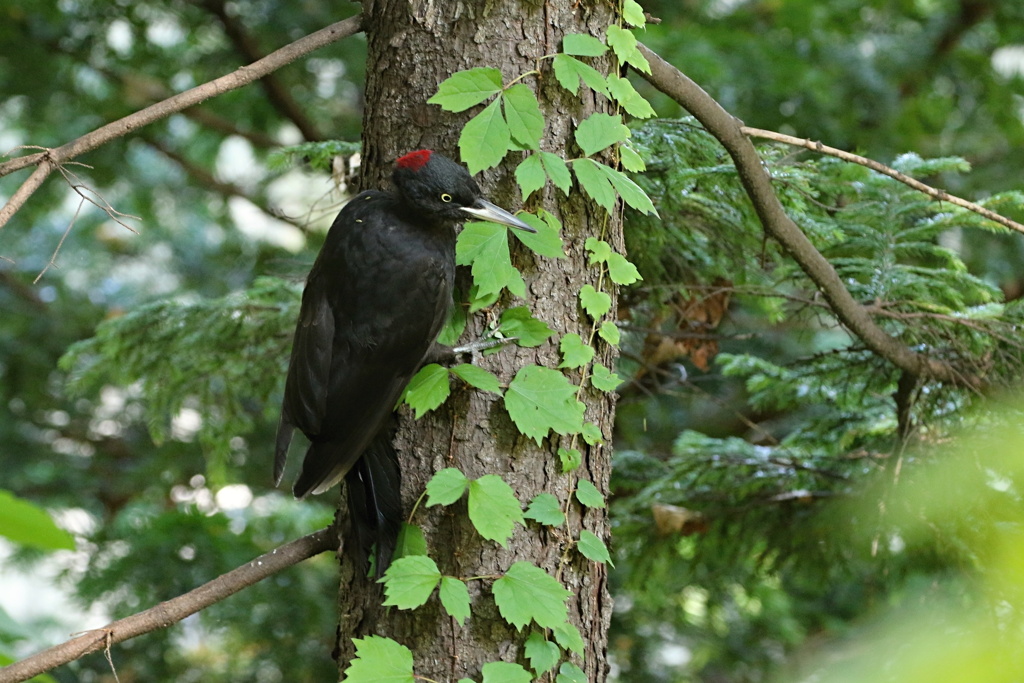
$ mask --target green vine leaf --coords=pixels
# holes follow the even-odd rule
[[[542,188],[545,183],[545,177],[550,179],[566,197],[571,189],[571,176],[565,161],[558,156],[548,152],[540,152],[529,156],[520,163],[515,172],[517,181],[521,190],[524,203],[532,193]]]
[[[435,473],[426,486],[427,499],[426,506],[431,507],[435,505],[449,505],[460,499],[469,485],[469,481],[461,471],[456,468],[445,468]]]
[[[542,524],[555,527],[561,526],[565,521],[565,517],[558,500],[553,494],[544,492],[537,495],[530,503],[524,516],[528,519],[532,519]]]
[[[646,171],[646,164],[640,155],[630,146],[626,144],[621,144],[619,148],[620,162],[623,168],[632,173],[640,173]]]
[[[567,621],[551,629],[557,643],[565,650],[574,652],[582,657],[584,653],[584,645],[582,637],[577,627]]]
[[[470,364],[461,364],[450,368],[450,371],[468,384],[480,390],[500,395],[502,394],[499,380],[494,374],[481,367]]]
[[[614,210],[616,193],[608,178],[600,169],[601,165],[589,159],[584,158],[573,161],[573,171],[582,189],[600,206],[610,213]]]
[[[577,368],[585,366],[593,359],[595,352],[593,348],[584,343],[580,335],[576,333],[568,333],[562,337],[560,344],[560,349],[563,359],[558,368]]]
[[[356,656],[346,670],[344,680],[348,683],[414,683],[412,652],[406,647],[389,638],[371,635],[364,638],[353,638]]]
[[[629,285],[643,279],[635,266],[623,256],[617,253],[612,253],[609,257],[607,262],[610,278],[616,283],[622,285]]]
[[[481,294],[479,286],[475,283],[470,287],[469,296],[469,307],[466,313],[473,313],[490,307],[496,304],[501,292],[493,292]],[[491,353],[496,352],[492,348]]]
[[[574,434],[581,430],[585,405],[576,399],[577,388],[561,373],[555,370],[535,365],[528,365],[519,370],[507,389],[504,399],[506,409],[520,431],[538,443],[552,430],[562,435]]]
[[[607,80],[610,96],[618,102],[629,115],[639,119],[654,117],[656,113],[647,100],[638,92],[627,78],[613,74],[608,76]]]
[[[467,222],[456,240],[456,264],[461,265],[472,265],[471,271],[476,288],[475,299],[483,299],[491,295],[497,295],[504,287],[520,298],[525,297],[525,284],[519,271],[512,266],[508,245],[507,228],[490,222]]]
[[[566,599],[572,594],[560,582],[532,563],[521,561],[512,565],[503,576],[494,582],[492,591],[501,616],[519,631],[532,620],[543,628],[555,628],[567,621]]]
[[[617,325],[609,320],[602,323],[598,331],[599,336],[612,346],[618,346],[621,339],[621,333]]]
[[[401,609],[414,609],[425,603],[442,577],[436,564],[431,558],[425,555],[413,555],[401,558],[391,563],[384,575],[379,581],[384,584],[386,597],[383,606],[395,606]]]
[[[567,473],[579,468],[582,463],[582,457],[580,451],[574,448],[559,448],[557,452],[560,459],[561,468],[563,473]]]
[[[404,400],[415,412],[416,419],[440,406],[448,397],[450,393],[450,388],[447,369],[437,364],[432,363],[421,368],[408,384],[404,393]]]
[[[587,284],[582,287],[579,293],[580,303],[582,307],[592,319],[596,320],[607,314],[611,309],[611,299],[610,295],[604,292],[597,291],[592,285]]]
[[[465,329],[467,320],[467,316],[466,309],[461,306],[456,306],[448,320],[438,336],[437,343],[450,346],[455,345]]]
[[[439,598],[444,608],[450,616],[458,621],[461,626],[470,615],[470,598],[466,584],[457,578],[444,576],[440,579]]]
[[[576,95],[579,89],[580,79],[592,90],[601,93],[607,97],[609,93],[605,76],[589,65],[569,55],[559,53],[552,59],[552,66],[556,79],[563,88]]]
[[[608,564],[614,566],[611,560],[609,552],[604,542],[597,536],[588,530],[583,529],[581,532],[577,547],[582,554],[589,559],[594,561]]]
[[[541,159],[541,153],[528,155],[517,167],[515,171],[515,177],[521,191],[523,203],[526,202],[530,195],[534,192],[544,187],[546,180],[546,176]]]
[[[588,678],[584,671],[579,667],[571,662],[563,662],[559,669],[559,674],[556,676],[555,683],[588,683]]]
[[[566,197],[570,191],[572,182],[568,166],[562,158],[554,154],[547,152],[541,152],[540,155],[542,164],[547,175],[555,185]]]
[[[610,146],[624,141],[629,138],[631,134],[629,128],[623,124],[621,115],[613,115],[599,112],[591,115],[580,123],[575,132],[575,140],[586,156],[592,155]]]
[[[483,665],[481,669],[483,683],[530,683],[533,679],[532,674],[519,664],[504,662],[490,662]]]
[[[502,161],[510,147],[511,133],[500,107],[502,98],[496,98],[482,111],[467,122],[463,128],[459,140],[460,156],[467,166],[471,174],[496,166]]]
[[[610,243],[592,236],[585,239],[585,247],[590,253],[590,257],[589,264],[593,265],[601,263],[606,263],[613,252]]]
[[[614,392],[623,381],[618,375],[602,364],[595,363],[592,370],[591,382],[594,387],[602,391],[609,392]]]
[[[559,647],[553,642],[545,639],[541,633],[535,631],[526,639],[524,650],[525,655],[530,661],[530,666],[538,675],[551,670],[557,663],[561,654]]]
[[[563,37],[563,52],[568,55],[597,57],[604,54],[609,48],[599,39],[590,35],[575,33],[573,34],[568,34]]]
[[[582,505],[592,508],[605,508],[605,503],[604,497],[593,483],[582,478],[578,483],[575,495],[577,499]]]
[[[633,0],[623,0],[622,9],[622,16],[624,21],[631,26],[641,28],[646,25],[646,17],[640,4]]]
[[[599,427],[594,422],[588,422],[584,424],[582,434],[584,441],[589,445],[595,445],[603,442],[603,435]]]
[[[645,214],[659,216],[651,199],[638,185],[622,172],[602,164],[598,164],[598,168],[607,178],[615,190],[627,205]]]
[[[418,526],[403,522],[396,541],[396,546],[393,559],[394,561],[403,557],[427,554],[427,545],[423,532]]]
[[[525,524],[520,504],[511,487],[498,476],[491,473],[469,483],[468,513],[471,521],[479,534],[485,538],[499,543],[504,547],[512,534],[516,523],[521,525]]]
[[[615,25],[608,27],[607,38],[607,43],[611,47],[622,64],[628,64],[645,73],[650,74],[650,65],[639,51],[636,37],[628,30]]]
[[[546,323],[532,316],[528,308],[524,306],[519,306],[504,311],[500,317],[499,330],[504,336],[517,338],[517,344],[522,347],[535,347],[542,344],[555,333]]]
[[[430,104],[437,104],[447,111],[460,112],[481,103],[502,90],[502,79],[501,72],[495,68],[476,68],[468,70],[457,72],[441,83],[436,94],[426,101]]]
[[[530,233],[516,229],[512,234],[535,253],[550,258],[565,258],[564,247],[560,234],[561,228],[561,222],[552,214],[542,209],[539,211],[540,217],[525,213],[518,215],[522,220],[535,229],[537,233]]]
[[[544,118],[535,95],[531,89],[522,83],[518,83],[508,88],[503,94],[505,118],[512,138],[520,145],[529,149],[537,149],[544,131]]]

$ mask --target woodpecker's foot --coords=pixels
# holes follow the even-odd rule
[[[460,356],[470,355],[470,362],[474,363],[480,356],[482,352],[494,348],[516,341],[517,337],[498,338],[494,337],[486,337],[461,346],[453,347],[435,343],[423,360],[423,364],[436,363],[444,365],[452,364],[458,361]]]
[[[465,345],[452,348],[452,353],[455,355],[469,354],[474,356],[484,351],[501,346],[505,344],[514,342],[519,338],[513,337],[500,338],[490,337],[477,340]]]

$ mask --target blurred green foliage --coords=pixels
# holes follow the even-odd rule
[[[843,332],[800,269],[763,235],[726,154],[674,105],[636,80],[664,118],[633,127],[633,141],[650,170],[636,179],[655,200],[662,220],[628,214],[627,245],[645,280],[622,293],[623,349],[612,505],[615,529],[611,661],[619,680],[634,682],[808,680],[1012,680],[1019,669],[1021,559],[1017,413],[993,410],[971,390],[910,381]],[[0,233],[0,459],[6,489],[51,511],[79,539],[76,552],[49,554],[18,547],[4,569],[59,568],[58,584],[83,607],[117,618],[170,598],[330,520],[332,501],[296,501],[270,489],[271,442],[298,289],[340,196],[323,177],[359,148],[364,38],[354,36],[275,74],[318,139],[303,138],[298,124],[258,86],[231,92],[92,152],[68,169],[130,219],[137,237],[88,204],[76,216],[77,194],[52,178]],[[1024,7],[1014,0],[650,1],[644,7],[661,20],[640,37],[747,122],[866,154],[1016,218],[1024,218],[1021,191]],[[783,204],[881,324],[904,343],[1011,392],[1021,373],[1022,238],[859,167],[774,144],[759,146]],[[0,147],[56,144],[249,61],[231,35],[240,28],[263,53],[357,11],[355,4],[259,2],[123,2],[15,0],[0,9]],[[183,624],[118,646],[113,657],[121,680],[331,680],[335,568],[320,557],[249,589]],[[20,656],[93,625],[51,616],[15,621],[0,611],[0,650]],[[51,672],[55,680],[106,681],[110,667],[100,654]],[[33,285],[67,230],[55,264]],[[1,181],[8,197],[25,171]]]

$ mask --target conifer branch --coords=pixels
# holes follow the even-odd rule
[[[638,44],[640,51],[650,64],[651,74],[640,72],[641,76],[688,111],[723,145],[734,161],[741,181],[767,234],[774,238],[817,286],[842,324],[872,351],[906,372],[939,381],[980,388],[986,384],[979,376],[966,373],[946,362],[915,352],[891,336],[876,323],[866,308],[854,299],[831,264],[814,246],[801,229],[786,213],[772,186],[771,178],[739,119],[733,116],[696,83],[643,44]]]
[[[336,548],[338,540],[336,529],[333,525],[279,547],[189,592],[131,616],[113,622],[103,627],[90,630],[59,645],[47,649],[0,669],[0,683],[18,683],[89,654],[141,635],[170,626],[238,592],[243,589],[320,553]]]
[[[877,161],[823,144],[819,142],[787,135],[778,132],[743,126],[741,131],[749,136],[773,140],[794,146],[799,146],[823,154],[830,155],[849,162],[858,164],[895,179],[941,202],[947,202],[971,211],[1019,233],[1024,233],[1023,225],[984,207],[928,185]]]

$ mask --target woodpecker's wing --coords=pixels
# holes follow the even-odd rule
[[[334,372],[341,381],[329,391],[328,409],[321,426],[320,434],[311,438],[311,443],[303,461],[301,472],[295,483],[294,494],[301,498],[310,492],[318,494],[330,489],[346,475],[370,444],[391,413],[412,373],[396,375],[393,368],[364,359],[346,365],[348,372]]]
[[[303,293],[300,313],[295,332],[276,443],[274,474],[275,485],[281,482],[293,429],[297,426],[307,435],[319,432],[326,408],[335,328],[334,316],[330,306],[325,280],[320,271],[318,260],[311,272]]]

